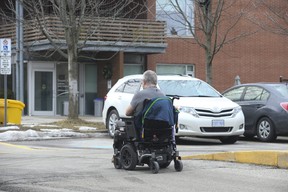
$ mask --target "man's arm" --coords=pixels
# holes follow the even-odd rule
[[[134,109],[130,104],[126,110],[126,116],[133,116],[134,110]]]

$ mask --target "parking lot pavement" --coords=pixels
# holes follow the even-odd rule
[[[243,151],[231,152],[227,152],[208,154],[185,156],[182,157],[183,160],[195,159],[204,160],[208,160],[227,161],[232,162],[245,163],[261,165],[265,165],[288,169],[288,150],[282,150],[278,151],[272,150],[258,150],[256,151]],[[66,119],[66,116],[22,116],[22,124],[41,124],[50,123]],[[88,116],[80,116],[79,118],[87,121],[98,122],[102,122],[102,117]]]

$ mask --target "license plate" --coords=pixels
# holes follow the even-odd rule
[[[224,120],[212,120],[212,127],[224,127]]]

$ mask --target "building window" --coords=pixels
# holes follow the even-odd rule
[[[193,64],[157,64],[156,70],[157,74],[162,75],[180,74],[183,75],[189,75],[193,77],[195,76],[195,68]]]
[[[194,10],[194,6],[193,1],[189,0],[158,0],[156,2],[156,19],[161,21],[165,21],[167,24],[167,35],[189,36],[191,36],[190,28],[192,27],[193,29],[193,26],[189,27],[188,23],[186,21],[187,19],[190,25],[194,25],[194,16],[193,18]],[[179,3],[179,6],[183,11],[185,15],[185,19],[177,10],[176,1]]]
[[[139,64],[124,64],[124,76],[136,74],[142,74],[143,72],[143,65]]]
[[[142,74],[144,69],[145,57],[145,56],[141,54],[125,53],[124,56],[124,76],[135,74]]]

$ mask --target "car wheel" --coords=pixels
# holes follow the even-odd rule
[[[119,119],[119,115],[117,111],[118,110],[111,110],[108,115],[106,121],[106,127],[110,136],[113,138],[114,136],[116,125],[116,123]]]
[[[234,144],[239,138],[239,136],[224,136],[226,137],[221,137],[220,140],[223,144]]]
[[[126,144],[126,146],[125,144],[121,150],[120,155],[122,167],[126,170],[131,170],[135,169],[138,160],[137,155],[134,149],[131,145],[132,144]]]
[[[271,120],[265,116],[258,121],[257,128],[257,136],[260,141],[266,142],[270,142],[275,141],[275,140],[277,137],[275,133],[275,129],[273,124]]]

